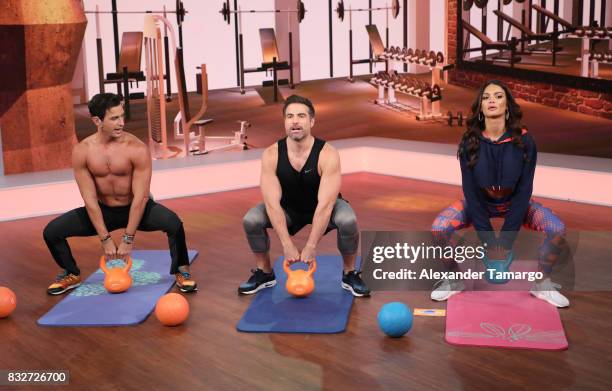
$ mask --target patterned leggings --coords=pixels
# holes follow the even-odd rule
[[[532,230],[546,233],[546,237],[539,249],[539,271],[543,272],[546,276],[552,272],[552,267],[559,258],[565,239],[565,224],[550,209],[543,206],[539,203],[531,200],[525,218],[523,222],[523,226]],[[442,211],[433,222],[431,230],[435,241],[439,246],[452,245],[452,236],[455,231],[466,228],[472,225],[470,216],[466,213],[465,201],[459,199]],[[491,217],[504,217],[507,209],[502,207],[495,207],[491,204],[488,209]]]

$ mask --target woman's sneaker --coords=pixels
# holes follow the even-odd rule
[[[48,287],[47,293],[51,295],[59,295],[77,287],[81,284],[81,280],[80,276],[69,273],[65,270],[63,272],[57,275],[55,282]]]
[[[535,297],[542,300],[546,301],[551,304],[557,307],[561,308],[569,306],[569,300],[563,295],[556,290],[562,287],[560,285],[552,282],[549,277],[540,281],[535,283],[530,293]]]
[[[444,301],[455,294],[459,293],[465,289],[464,283],[460,280],[453,280],[445,279],[437,281],[434,285],[435,289],[431,293],[431,299],[437,301]]]
[[[247,295],[257,293],[259,290],[272,287],[276,285],[276,281],[274,271],[267,273],[263,272],[260,268],[250,270],[252,274],[248,281],[240,285],[238,289],[238,293]]]

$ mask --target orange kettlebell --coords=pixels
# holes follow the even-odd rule
[[[312,276],[316,269],[316,261],[312,262],[308,270],[296,270],[294,271],[289,268],[288,260],[284,260],[283,267],[287,275],[286,288],[289,293],[297,297],[304,297],[309,295],[315,289],[315,283]]]
[[[129,273],[132,263],[131,257],[128,256],[126,266],[122,268],[118,267],[107,269],[105,257],[101,255],[100,262],[100,268],[104,271],[105,275],[104,285],[108,292],[113,293],[121,293],[129,289],[132,283],[132,279]]]

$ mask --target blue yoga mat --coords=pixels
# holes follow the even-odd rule
[[[132,267],[130,271],[133,281],[132,285],[128,291],[120,294],[109,294],[104,287],[104,274],[100,268],[83,283],[38,320],[38,324],[42,326],[121,326],[138,324],[144,321],[153,310],[159,298],[171,288],[175,281],[175,277],[169,274],[171,260],[169,251],[155,250],[137,250],[132,252]],[[188,250],[189,262],[192,263],[199,253],[194,250]],[[107,263],[109,267],[124,264],[119,260],[114,260]]]
[[[285,286],[287,276],[282,267],[283,257],[279,258],[275,263],[274,268],[277,282],[276,286],[258,292],[236,327],[238,331],[247,332],[298,333],[340,333],[346,329],[350,312],[354,299],[351,293],[341,288],[342,268],[343,263],[340,256],[324,255],[317,257],[317,269],[314,274],[315,284],[315,291],[306,298],[295,298],[286,291]],[[292,266],[292,271],[298,268],[297,264]],[[361,259],[357,258],[357,268]]]

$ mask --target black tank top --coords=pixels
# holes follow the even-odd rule
[[[303,214],[314,214],[316,208],[318,203],[318,192],[321,178],[318,172],[318,162],[320,153],[326,141],[317,138],[316,137],[310,153],[301,171],[296,171],[290,163],[288,155],[286,137],[278,141],[278,159],[276,173],[282,189],[281,206],[286,209]]]

